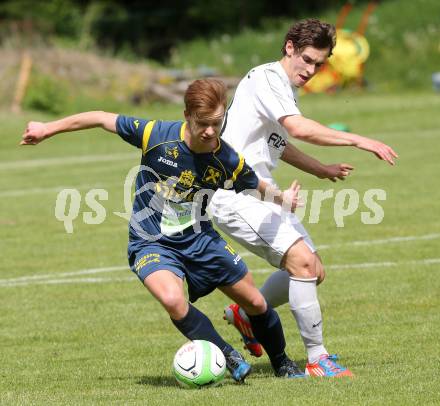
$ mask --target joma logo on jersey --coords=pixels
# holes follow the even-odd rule
[[[171,166],[175,168],[177,168],[177,163],[170,160],[162,157],[163,156],[159,156],[158,161],[158,162],[163,163],[169,166]]]
[[[269,137],[267,142],[269,146],[271,146],[277,149],[279,149],[283,148],[287,145],[285,140],[279,135],[275,133],[271,133]]]

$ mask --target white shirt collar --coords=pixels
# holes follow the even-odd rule
[[[279,74],[285,84],[291,86],[289,87],[293,87],[287,74],[283,67],[279,61],[278,61],[273,64],[273,66],[274,70]]]

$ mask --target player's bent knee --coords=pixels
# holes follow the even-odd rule
[[[290,256],[286,262],[286,270],[293,276],[301,278],[310,279],[318,277],[316,263],[316,257],[312,252],[306,251],[301,252],[296,252],[295,255]]]
[[[291,276],[307,279],[317,278],[316,265],[319,258],[301,238],[289,248],[285,254],[281,263],[281,266],[288,271]]]
[[[248,299],[242,301],[242,303],[238,303],[245,311],[248,314],[252,315],[256,315],[261,314],[265,312],[267,308],[267,306],[266,302],[264,298],[261,294],[257,295],[254,295]]]
[[[325,275],[326,276],[324,268],[321,265],[321,267],[317,273],[317,285],[321,284],[325,279]]]
[[[316,267],[317,285],[318,285],[324,281],[326,275],[325,273],[324,266],[323,266],[321,258],[317,252],[315,252],[316,262]]]
[[[184,297],[177,296],[177,298],[173,293],[165,295],[162,299],[162,302],[164,306],[168,309],[173,309],[171,310],[177,309],[181,307],[185,304],[186,304],[186,301]]]
[[[259,297],[253,298],[255,299],[251,302],[252,306],[252,307],[258,314],[262,313],[266,310],[267,306],[266,302],[263,296],[261,295],[257,296]]]
[[[187,311],[187,301],[181,291],[167,290],[169,291],[162,292],[157,297],[159,301],[172,318],[177,319],[184,317]]]

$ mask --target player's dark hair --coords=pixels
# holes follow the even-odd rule
[[[334,25],[322,22],[317,19],[313,18],[300,21],[291,26],[285,37],[284,44],[282,48],[282,54],[286,56],[286,45],[289,40],[292,41],[295,51],[302,51],[306,46],[311,46],[317,49],[322,49],[329,48],[329,57],[332,53],[332,51],[336,43],[336,30]]]
[[[209,114],[215,111],[221,104],[226,110],[227,100],[227,89],[224,83],[218,79],[199,79],[192,82],[187,89],[184,96],[185,110],[186,114],[191,115],[195,114],[199,116]]]

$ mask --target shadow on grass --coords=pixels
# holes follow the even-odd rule
[[[170,374],[169,376],[157,375],[146,375],[139,377],[136,383],[140,385],[144,385],[156,387],[180,387],[174,377]],[[247,381],[257,379],[266,379],[269,377],[274,377],[272,366],[269,362],[260,362],[260,363],[252,365],[252,371],[250,375],[247,379]],[[233,380],[229,374],[227,373],[222,385],[238,385]],[[306,363],[305,359],[297,360],[297,364],[303,369]],[[243,384],[246,385],[246,382]]]
[[[139,378],[136,383],[140,385],[144,385],[158,387],[173,387],[180,388],[180,386],[172,375],[168,376],[158,376],[146,375]],[[221,386],[237,385],[237,383],[233,381],[230,376],[226,376],[226,377],[222,382]],[[244,384],[240,384],[239,386],[246,385],[246,381]]]
[[[252,378],[262,378],[273,377],[274,373],[270,362],[265,361],[267,362],[263,362],[256,364],[258,365],[252,365],[252,372],[250,376],[252,380]],[[295,360],[295,361],[301,370],[304,370],[307,360],[305,359],[298,359],[300,360]],[[262,375],[260,376],[257,375]]]
[[[167,387],[178,387],[178,384],[176,380],[172,375],[168,376],[158,376],[146,375],[139,378],[136,383],[140,385],[156,386]]]
[[[268,374],[269,376],[273,374],[273,370],[271,364],[268,362],[264,362],[256,365],[254,363],[252,366],[252,371],[250,377],[250,379],[254,378],[259,375],[264,375],[266,378]]]

